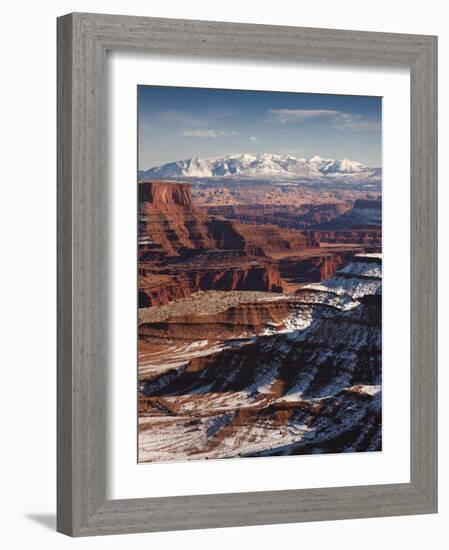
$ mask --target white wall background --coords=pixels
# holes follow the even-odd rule
[[[2,78],[0,87],[1,175],[0,193],[1,279],[0,320],[1,325],[0,416],[2,422],[0,468],[1,541],[6,549],[31,545],[48,549],[72,547],[83,548],[136,548],[145,545],[155,549],[178,545],[186,549],[245,547],[271,548],[282,545],[345,548],[350,544],[367,549],[398,545],[409,548],[442,548],[447,537],[447,523],[449,519],[447,419],[448,414],[442,389],[440,395],[440,514],[433,516],[407,517],[170,533],[133,535],[72,540],[54,532],[55,494],[55,268],[55,219],[56,81],[55,74],[56,34],[55,18],[65,13],[79,11],[320,27],[412,33],[438,34],[440,54],[440,154],[443,159],[449,144],[447,124],[449,88],[449,37],[443,4],[438,1],[396,3],[386,0],[363,3],[358,0],[325,0],[303,3],[286,0],[244,2],[237,0],[213,3],[209,0],[167,0],[151,3],[147,1],[60,0],[41,2],[11,2],[3,6],[0,55]],[[440,193],[441,282],[446,273],[447,259],[444,254],[449,225],[444,206],[449,201],[449,194],[443,172]],[[448,386],[448,353],[442,348],[448,327],[444,312],[449,305],[447,296],[441,296],[441,350],[440,389]]]

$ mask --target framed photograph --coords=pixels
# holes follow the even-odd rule
[[[75,13],[58,18],[58,531],[74,536],[235,526],[428,513],[437,512],[437,41],[433,36],[409,35]]]

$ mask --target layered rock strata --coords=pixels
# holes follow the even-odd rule
[[[149,307],[183,299],[198,291],[204,290],[281,292],[294,289],[303,282],[319,280],[331,276],[336,269],[349,261],[355,253],[362,251],[353,243],[362,243],[363,247],[375,250],[380,241],[379,230],[340,231],[338,235],[330,230],[322,231],[302,231],[284,228],[268,223],[249,224],[210,215],[193,205],[190,184],[152,181],[139,183],[139,307]],[[328,205],[335,215],[347,211],[347,205]],[[344,248],[337,249],[333,245],[341,243]]]
[[[269,310],[268,304],[258,308],[243,305],[215,314],[214,323],[242,328],[251,326],[255,336],[222,342],[216,349],[198,346],[202,353],[195,353],[194,344],[172,368],[141,378],[139,406],[139,461],[148,461],[340,452],[377,451],[381,449],[381,262],[379,254],[355,256],[353,263],[341,268],[329,280],[307,285],[282,304],[282,300],[273,303],[290,308],[290,325],[264,332],[255,330]],[[190,322],[177,318],[184,332]],[[156,334],[147,332],[149,339]]]

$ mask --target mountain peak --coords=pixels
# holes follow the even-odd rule
[[[308,162],[316,162],[326,160],[318,155],[314,155],[308,159]]]
[[[270,153],[258,153],[254,155],[246,153],[234,153],[226,156],[204,159],[197,157],[177,161],[154,167],[139,174],[143,177],[159,179],[178,178],[233,178],[284,181],[314,181],[318,182],[337,181],[361,183],[377,175],[362,163],[345,158],[341,160],[327,159],[315,155],[307,159],[295,157],[291,155],[282,155]]]

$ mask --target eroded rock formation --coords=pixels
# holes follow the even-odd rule
[[[228,290],[281,292],[286,289],[293,290],[291,285],[326,278],[333,274],[337,268],[348,262],[359,249],[354,249],[354,244],[373,247],[380,245],[380,230],[374,229],[330,231],[309,231],[280,227],[279,212],[273,218],[277,225],[270,223],[269,206],[257,213],[257,222],[264,218],[264,223],[253,224],[211,215],[193,204],[190,185],[186,183],[152,181],[139,183],[139,307],[146,307],[164,304],[184,298],[199,290]],[[350,207],[345,203],[318,206],[308,205],[304,206],[304,216],[319,220],[338,217],[347,212]],[[348,245],[350,249],[322,249],[326,243]],[[294,206],[291,215],[299,209]]]
[[[353,208],[350,202],[339,202],[338,203],[322,204],[303,204],[299,206],[284,204],[247,204],[225,205],[215,205],[207,208],[207,212],[212,215],[222,216],[228,219],[237,220],[252,223],[271,223],[284,228],[306,229],[325,222],[329,222]]]
[[[379,255],[356,255],[352,263],[340,269],[329,280],[307,285],[290,298],[269,303],[242,303],[197,320],[180,316],[165,319],[165,328],[175,341],[179,338],[192,339],[192,326],[196,325],[197,336],[205,339],[211,336],[210,325],[222,326],[226,337],[239,330],[243,338],[224,341],[209,348],[204,343],[188,344],[177,356],[170,368],[165,365],[163,355],[158,357],[160,370],[154,367],[141,377],[139,456],[141,461],[334,452],[376,451],[381,449],[381,262]],[[272,323],[274,330],[263,332],[260,328],[275,319],[275,308],[287,308],[290,325]],[[142,324],[143,337],[158,338],[156,325]],[[248,338],[249,327],[255,336]]]

